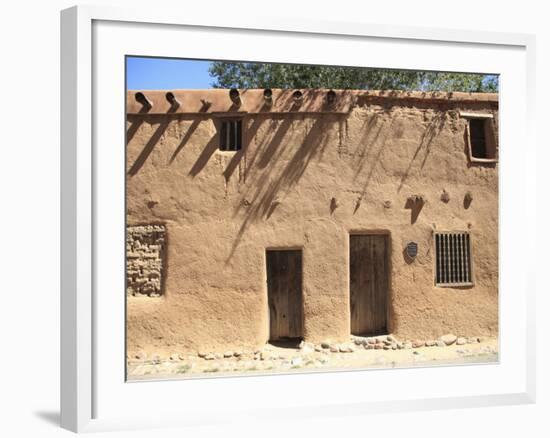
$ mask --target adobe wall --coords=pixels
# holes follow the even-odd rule
[[[247,116],[243,151],[220,152],[212,114],[128,114],[127,177],[127,225],[163,224],[167,230],[164,257],[164,287],[162,297],[129,296],[127,304],[127,342],[129,354],[142,350],[161,352],[209,350],[256,347],[265,343],[269,335],[265,257],[266,248],[302,247],[305,340],[342,342],[349,339],[349,233],[382,230],[391,233],[390,332],[403,339],[431,339],[449,332],[464,336],[496,336],[498,332],[498,165],[472,165],[465,150],[466,119],[459,117],[458,110],[492,112],[498,125],[496,100],[480,101],[407,100],[380,96],[373,98],[358,98],[347,113],[260,113]],[[470,288],[442,288],[434,286],[433,230],[468,230],[472,233],[475,286]],[[407,202],[410,195],[422,195],[426,202],[413,224]],[[402,252],[409,241],[418,242],[418,257],[409,265]],[[474,198],[467,209],[463,198],[468,191]],[[443,189],[451,196],[448,202],[441,201]]]

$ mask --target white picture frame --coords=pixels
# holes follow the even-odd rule
[[[172,10],[153,9],[143,10],[88,6],[79,6],[62,11],[61,18],[61,267],[61,426],[76,432],[186,425],[233,421],[240,417],[271,418],[283,414],[290,418],[397,411],[530,403],[535,401],[535,348],[534,271],[520,256],[533,250],[535,232],[523,237],[508,232],[520,224],[536,229],[536,220],[525,206],[535,202],[535,172],[531,157],[536,155],[531,125],[534,115],[534,35],[333,22],[323,22],[272,17],[234,18],[228,23],[226,15],[195,16]],[[370,60],[362,59],[351,65],[378,67],[440,69],[443,65],[451,71],[473,71],[501,74],[500,104],[501,228],[500,363],[496,365],[326,373],[305,375],[217,378],[169,382],[125,383],[123,378],[124,314],[120,305],[126,293],[104,295],[107,288],[117,290],[123,258],[113,264],[106,251],[120,255],[124,245],[108,247],[107,241],[118,242],[125,232],[104,219],[108,211],[114,224],[124,216],[124,192],[116,189],[123,186],[124,176],[121,165],[123,122],[124,88],[120,81],[120,54],[321,63],[332,49],[334,64],[345,62],[346,50],[337,50],[344,47],[370,47]],[[394,390],[384,392],[374,383],[373,372],[382,381],[389,373],[396,382],[408,382],[413,372],[415,380],[429,382],[424,388],[396,383]],[[167,405],[149,406],[147,416],[132,409],[131,401],[143,396],[158,398],[161,394]],[[189,35],[201,34],[190,49],[166,43],[175,35]],[[300,41],[312,48],[305,60],[291,43]],[[296,389],[291,402],[282,398],[280,391],[292,385]],[[368,385],[370,391],[345,392],[348,385]],[[239,43],[252,36],[260,42],[251,43],[246,55]],[[190,396],[186,405],[175,398],[183,387]],[[227,47],[208,43],[220,38],[236,43]],[[273,51],[260,59],[261,41]],[[514,172],[514,184],[502,178]],[[111,144],[112,153],[105,150],[106,138]],[[387,55],[401,49],[402,57]],[[450,375],[456,386],[446,387]],[[322,381],[324,391],[314,391]],[[511,147],[521,141],[521,150]]]

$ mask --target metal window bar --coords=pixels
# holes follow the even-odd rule
[[[236,140],[236,122],[234,121],[230,121],[229,124],[229,133],[228,150],[233,151],[235,150]]]
[[[463,285],[472,285],[471,266],[471,253],[470,236],[468,232],[451,232],[447,233],[435,233],[435,255],[436,259],[435,268],[435,277],[436,285],[442,286]]]
[[[435,234],[435,255],[436,253],[435,262],[435,282],[440,284],[441,280],[441,258],[436,256],[441,252],[441,239],[439,238],[439,234]]]
[[[242,120],[238,120],[236,123],[236,135],[235,150],[240,150],[242,146]]]
[[[221,123],[220,132],[220,150],[224,151],[227,150],[228,145],[227,140],[227,133],[228,129],[227,128],[227,122],[223,122]]]

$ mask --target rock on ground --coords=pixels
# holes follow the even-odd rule
[[[442,336],[439,339],[445,343],[447,345],[451,345],[456,342],[457,338],[458,337],[452,334],[447,334]]]

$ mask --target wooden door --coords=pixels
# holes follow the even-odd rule
[[[371,235],[350,235],[350,299],[351,321],[351,333],[356,335],[375,334],[382,334],[387,333],[387,309],[389,274],[388,263],[389,242],[388,235],[379,234]]]
[[[284,338],[303,338],[303,332],[302,274],[302,250],[270,250],[266,252],[268,297],[270,324],[270,340],[276,340]]]

